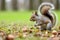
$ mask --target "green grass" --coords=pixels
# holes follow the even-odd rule
[[[31,14],[31,12],[30,11],[26,11],[20,12],[22,11],[18,12],[20,11],[1,11],[0,14],[0,20],[14,21],[21,20],[21,21],[26,20],[24,21],[28,20]]]
[[[11,23],[12,22],[19,22],[23,24],[25,23],[26,24],[31,24],[30,19],[31,13],[33,12],[29,11],[0,11],[0,22],[3,21]]]
[[[32,11],[0,11],[0,23],[1,21],[12,22],[17,22],[26,23],[24,22],[28,23],[31,23],[30,20],[29,20],[32,13]],[[58,20],[60,20],[60,12],[59,11],[55,11],[58,17]]]

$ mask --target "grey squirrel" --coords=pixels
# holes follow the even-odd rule
[[[39,6],[38,10],[38,14],[44,15],[44,16],[48,17],[51,21],[53,25],[53,27],[56,27],[58,22],[58,19],[56,13],[53,11],[55,8],[53,4],[48,2],[44,2]]]
[[[36,24],[37,26],[40,26],[41,21],[44,21],[44,22],[42,22],[43,26],[45,22],[46,25],[48,26],[44,29],[51,30],[53,26],[53,27],[56,26],[57,23],[57,19],[55,13],[51,12],[52,9],[54,9],[54,7],[53,4],[50,3],[43,3],[39,6],[39,8],[38,8],[38,12],[36,11],[34,13],[31,17],[30,19],[31,21],[36,21]],[[41,19],[44,19],[44,20],[41,20]],[[43,30],[43,27],[41,28]],[[40,17],[38,17],[39,15]],[[44,16],[44,17],[43,16]],[[43,17],[43,18],[42,18]],[[47,23],[47,24],[46,23]]]

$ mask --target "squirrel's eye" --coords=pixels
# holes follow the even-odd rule
[[[31,17],[34,18],[36,17]]]

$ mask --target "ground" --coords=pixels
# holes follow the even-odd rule
[[[13,23],[21,23],[19,24],[23,25],[27,24],[29,27],[34,25],[34,23],[30,21],[30,16],[32,15],[32,11],[0,11],[0,23],[3,22],[8,23],[6,24]],[[27,38],[19,39],[19,38],[15,40],[29,40],[27,39],[32,40],[39,40],[41,38],[37,37],[31,37]],[[59,10],[57,11],[58,10],[55,11],[58,17],[58,23],[60,19],[60,11]],[[59,22],[58,25],[60,24]],[[45,39],[44,38],[44,40],[45,40]]]

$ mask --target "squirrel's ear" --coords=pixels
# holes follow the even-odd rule
[[[38,16],[37,11],[33,11],[32,14]]]
[[[35,11],[35,15],[38,16],[37,11]]]

